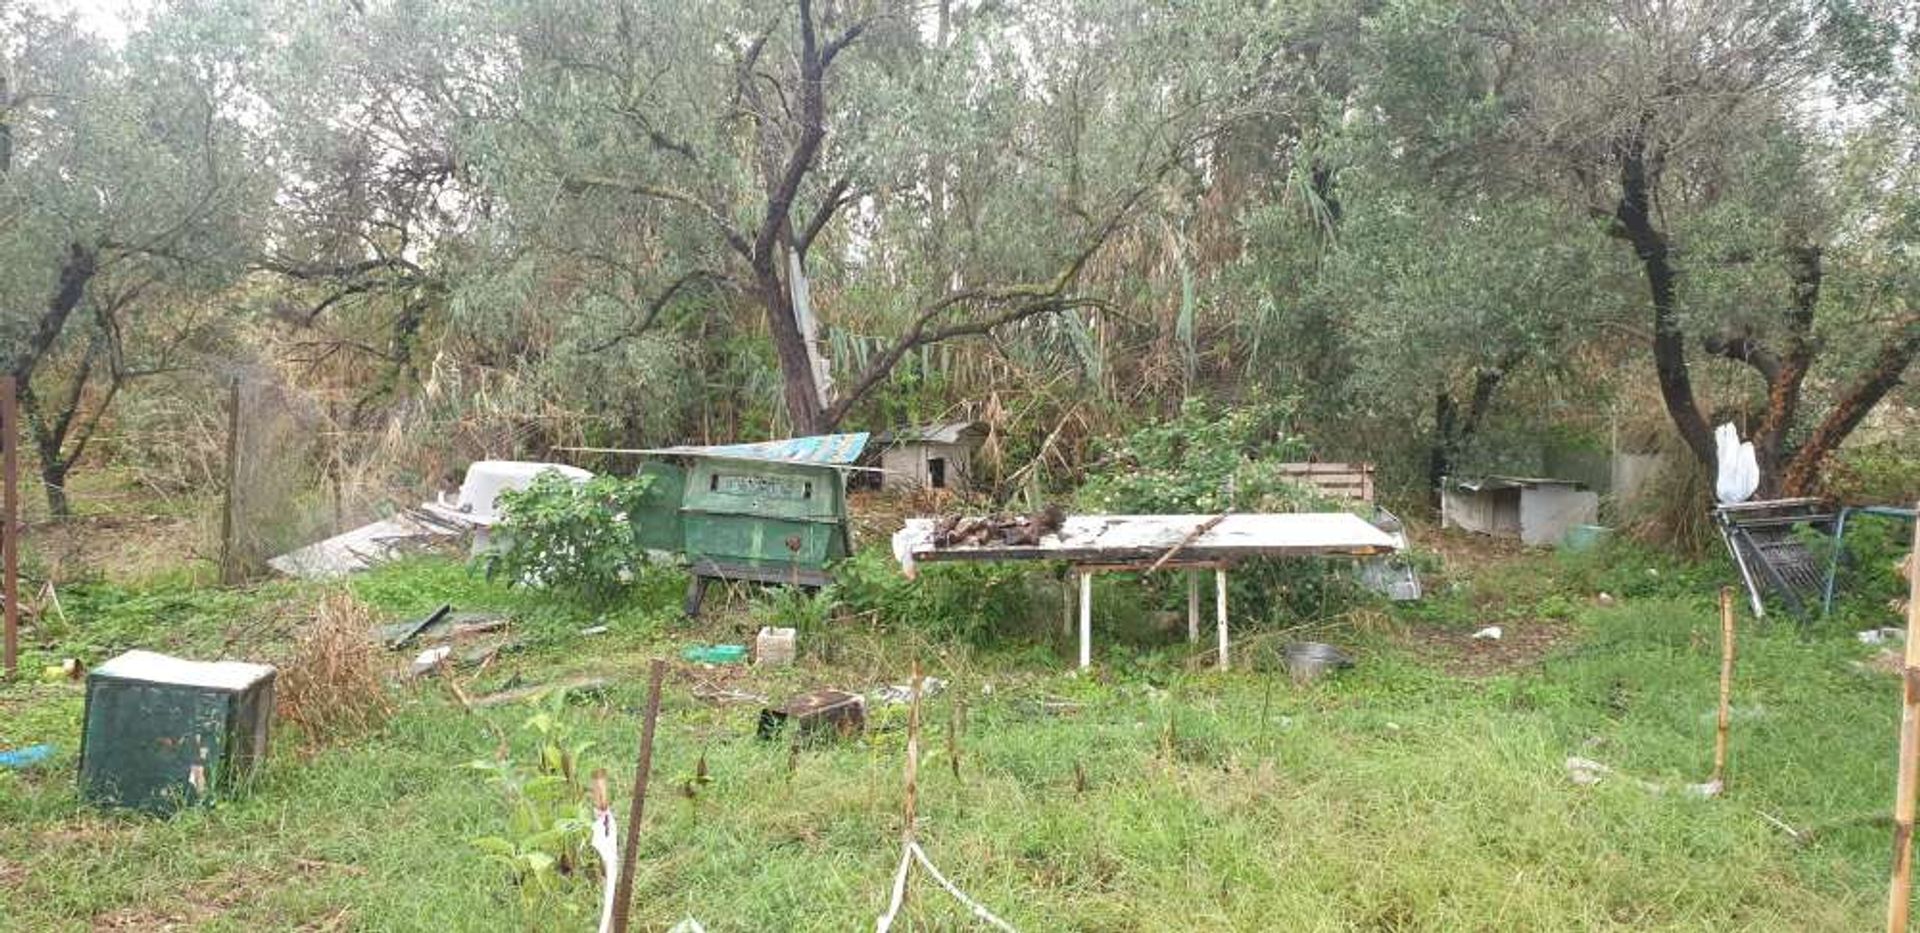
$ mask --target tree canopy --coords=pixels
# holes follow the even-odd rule
[[[1490,426],[1553,419],[1590,436],[1624,398],[1656,398],[1678,441],[1711,468],[1710,424],[1731,417],[1756,441],[1768,492],[1813,492],[1834,452],[1901,389],[1920,342],[1912,248],[1920,215],[1920,24],[1911,10],[1832,0],[1692,0],[1669,4],[1429,0],[1275,5],[1236,0],[910,4],[861,0],[646,2],[176,0],[155,5],[119,39],[28,5],[0,17],[0,321],[51,497],[124,392],[189,391],[141,377],[265,362],[336,403],[347,436],[377,435],[421,418],[506,420],[516,454],[568,442],[630,445],[813,432],[964,415],[991,424],[987,459],[1003,491],[1085,468],[1091,438],[1179,411],[1188,398],[1292,400],[1296,431],[1333,456],[1382,460],[1411,488],[1490,461]]]

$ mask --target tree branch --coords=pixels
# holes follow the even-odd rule
[[[695,208],[718,228],[728,245],[744,257],[751,259],[753,254],[751,245],[718,208],[695,196],[663,187],[596,176],[570,176],[562,180],[562,188],[574,194],[599,189],[652,198]]]
[[[851,199],[849,192],[851,181],[849,176],[842,176],[825,197],[821,206],[794,239],[793,250],[804,260],[813,242],[839,209]]]
[[[1780,376],[1782,369],[1780,358],[1749,334],[1709,336],[1703,339],[1702,346],[1708,353],[1752,366],[1770,385]]]
[[[717,283],[725,280],[725,276],[709,270],[697,269],[688,272],[677,278],[649,302],[642,320],[636,325],[599,344],[587,348],[586,353],[601,353],[628,339],[640,336],[652,328],[672,299],[679,293],[690,286],[701,283]]]

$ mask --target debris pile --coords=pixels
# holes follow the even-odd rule
[[[997,544],[1012,546],[1035,546],[1046,535],[1058,533],[1064,523],[1067,513],[1057,504],[1050,504],[1029,515],[1010,515],[999,513],[981,517],[944,516],[935,522],[931,542],[935,548]]]

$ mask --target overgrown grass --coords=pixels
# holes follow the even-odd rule
[[[1709,772],[1718,659],[1712,573],[1623,549],[1576,560],[1528,556],[1462,578],[1369,628],[1321,631],[1361,656],[1356,670],[1307,688],[1267,672],[1199,673],[1178,635],[1102,634],[1096,674],[1069,673],[1046,627],[989,648],[861,613],[828,621],[802,602],[773,599],[690,626],[675,619],[679,582],[665,573],[610,610],[489,583],[446,560],[390,566],[353,582],[355,595],[397,617],[441,604],[510,611],[526,648],[468,686],[471,691],[589,671],[615,677],[616,687],[566,712],[622,788],[630,775],[645,657],[694,641],[736,639],[761,622],[802,617],[810,631],[795,670],[679,671],[667,690],[637,884],[637,919],[652,930],[692,915],[717,930],[842,930],[863,927],[883,907],[898,848],[903,713],[878,706],[863,740],[801,749],[753,738],[753,706],[710,707],[689,694],[695,678],[776,696],[820,684],[862,689],[904,679],[913,655],[952,686],[927,704],[920,806],[922,843],[953,880],[1023,930],[1511,930],[1666,929],[1851,930],[1871,927],[1880,910],[1889,829],[1874,820],[1890,799],[1897,683],[1855,666],[1866,652],[1840,627],[1743,626],[1729,795],[1705,801],[1679,791]],[[500,734],[524,754],[526,706],[463,713],[434,682],[401,688],[395,716],[372,738],[303,755],[283,741],[251,795],[161,821],[95,812],[76,798],[71,778],[81,702],[77,686],[24,684],[0,688],[0,746],[51,740],[63,748],[51,768],[0,775],[0,929],[87,929],[97,918],[167,919],[213,930],[332,928],[411,930],[589,929],[598,911],[597,865],[553,897],[524,899],[470,841],[500,832],[507,816],[499,791],[461,764],[496,754]],[[241,620],[314,594],[288,585],[217,596],[99,590],[80,627],[103,647],[147,640],[210,649]],[[1546,663],[1469,681],[1440,672],[1401,631],[1545,619],[1573,633]],[[970,929],[964,910],[920,880],[907,913],[915,929]],[[1599,759],[1621,772],[1595,788],[1574,787],[1562,767],[1569,754]],[[955,703],[965,704],[957,780],[947,757]],[[578,628],[604,621],[608,635],[579,636]],[[1797,842],[1768,818],[1805,832]],[[692,781],[702,757],[712,781]]]

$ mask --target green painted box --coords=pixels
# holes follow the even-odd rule
[[[238,791],[248,783],[267,752],[273,708],[275,668],[242,662],[196,662],[145,651],[128,651],[88,673],[79,777],[83,795],[92,802],[162,814]]]
[[[641,465],[637,475],[650,480],[641,500],[640,508],[630,518],[635,525],[636,538],[640,546],[650,551],[680,552],[684,550],[685,540],[681,513],[686,485],[686,470],[671,463],[651,461]]]
[[[697,574],[821,586],[827,581],[826,563],[849,556],[851,548],[844,474],[835,467],[713,458],[696,459],[688,471],[681,514],[686,552]]]

